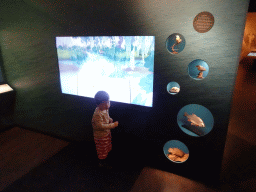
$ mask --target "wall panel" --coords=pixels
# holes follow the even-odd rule
[[[147,141],[151,141],[155,147],[151,163],[152,166],[189,177],[207,181],[212,177],[218,178],[229,120],[230,107],[241,48],[244,26],[249,0],[242,1],[238,0],[214,1],[201,0],[187,1],[183,0],[163,1],[146,0],[142,1],[76,1],[72,2],[68,1],[17,1],[12,0],[2,4],[0,8],[1,14],[1,47],[7,80],[17,93],[14,117],[17,124],[75,140],[92,140],[92,132],[90,122],[95,106],[92,99],[61,94],[55,40],[55,36],[112,35],[155,35],[156,43],[155,48],[156,52],[154,70],[154,93],[153,108],[148,108],[113,102],[110,115],[121,123],[115,133],[131,134]],[[189,104],[199,104],[210,110],[214,118],[214,126],[212,132],[203,137],[197,138],[184,134],[177,125],[177,115],[180,109]],[[164,144],[170,139],[176,139],[186,143],[191,153],[189,160],[183,164],[172,164],[163,154],[162,149]],[[199,33],[193,29],[193,18],[202,11],[207,11],[213,14],[215,21],[213,28],[208,33]],[[208,63],[210,70],[208,75],[203,81],[196,81],[189,77],[187,70],[189,63],[196,59],[201,59]],[[165,49],[165,40],[173,33],[180,33],[186,38],[186,48],[179,55],[172,55]],[[166,86],[171,80],[179,83],[181,87],[181,92],[174,96],[167,93]],[[196,178],[195,173],[200,174]]]

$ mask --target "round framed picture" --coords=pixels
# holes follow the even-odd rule
[[[166,43],[166,47],[168,51],[172,54],[177,54],[181,52],[185,47],[185,40],[184,36],[178,33],[175,33],[171,35],[167,38]]]
[[[185,106],[184,106],[179,112],[177,116],[177,121],[178,125],[184,133],[185,133],[191,136],[198,137],[203,136],[207,134],[212,130],[214,123],[214,119],[212,114],[208,109],[201,105],[195,104],[190,104]]]
[[[189,151],[186,145],[180,141],[178,140],[170,140],[164,145],[163,150],[164,153],[167,158],[171,161],[175,163],[183,163],[188,159],[189,155]]]
[[[205,11],[200,13],[194,18],[193,25],[194,29],[198,32],[201,33],[205,33],[207,32],[213,27],[214,23],[214,16],[210,13]]]
[[[188,65],[188,73],[190,77],[196,80],[202,80],[207,76],[209,72],[209,68],[208,64],[205,61],[198,59],[193,61]]]
[[[169,84],[168,82],[167,88],[167,92],[172,95],[174,95],[180,92],[180,85],[176,82],[170,82]]]

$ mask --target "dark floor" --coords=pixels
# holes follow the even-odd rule
[[[143,154],[139,153],[140,149],[132,153],[129,149],[134,146],[122,145],[124,154],[114,153],[117,151],[122,151],[118,147],[110,153],[109,158],[112,162],[113,170],[98,169],[97,165],[97,160],[94,143],[83,143],[79,142],[70,144],[55,155],[37,167],[33,169],[28,173],[3,190],[3,192],[17,192],[24,191],[28,192],[45,191],[73,191],[106,192],[145,191],[173,191],[177,192],[190,191],[242,191],[254,191],[256,188],[254,180],[256,174],[255,157],[256,147],[240,138],[228,133],[227,140],[227,144],[226,149],[228,150],[224,156],[224,164],[227,165],[223,172],[222,182],[220,186],[210,187],[198,182],[167,172],[148,167],[143,164]],[[133,140],[134,145],[139,141]],[[134,156],[138,157],[135,163]],[[126,143],[124,138],[122,143]],[[227,158],[231,156],[233,158]]]
[[[229,133],[227,137],[225,150],[224,155],[221,178],[222,190],[226,186],[229,190],[233,189],[233,191],[256,191],[256,168],[255,164],[256,160],[256,146],[237,136]]]
[[[114,151],[122,151],[122,150],[113,148],[108,157],[112,162],[113,169],[109,170],[99,169],[97,166],[97,158],[94,143],[83,143],[71,143],[44,163],[37,167],[5,189],[4,192],[19,191],[33,192],[38,191],[81,191],[88,191],[92,192],[105,191],[130,191],[143,168],[142,159],[138,157],[138,161],[134,162],[130,156],[134,155],[140,156],[135,151],[135,154],[129,151],[129,146],[126,146],[123,150],[123,154],[118,154]]]

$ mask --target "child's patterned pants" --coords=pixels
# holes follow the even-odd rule
[[[94,141],[96,145],[97,155],[98,155],[98,159],[106,159],[108,154],[112,149],[111,136],[111,131],[109,134],[101,138],[94,138]]]

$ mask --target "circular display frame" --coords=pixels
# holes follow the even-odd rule
[[[207,76],[209,72],[209,68],[208,64],[204,61],[199,59],[197,59],[193,61],[188,65],[188,73],[190,77],[196,80],[203,80],[206,76],[207,78]]]
[[[212,131],[214,124],[214,119],[212,113],[205,107],[201,105],[195,104],[190,104],[185,106],[178,112],[177,119],[178,126],[180,127],[183,132],[191,136],[197,137],[201,137],[206,135],[210,132]]]
[[[169,53],[170,52],[172,54],[177,54],[181,52],[182,52],[185,47],[185,43],[186,44],[184,36],[178,33],[175,33],[171,35],[167,38],[166,43],[166,47]]]
[[[180,85],[176,82],[169,82],[167,86],[167,92],[172,95],[175,95],[179,93],[180,91]]]
[[[175,163],[183,163],[188,160],[189,156],[189,151],[187,146],[182,142],[178,140],[171,140],[167,142],[166,143],[163,148],[163,151],[168,160],[169,160]]]

